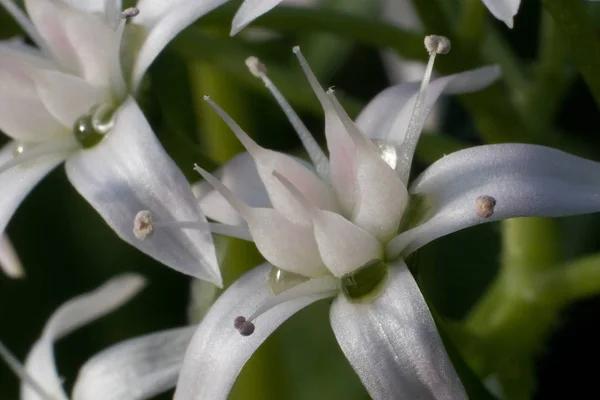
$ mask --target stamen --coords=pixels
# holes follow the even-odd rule
[[[407,130],[404,141],[400,149],[398,160],[400,164],[397,169],[404,184],[408,183],[413,156],[416,148],[417,143],[425,122],[423,115],[428,116],[423,111],[422,104],[426,100],[428,86],[430,81],[434,63],[437,54],[445,54],[449,52],[450,48],[450,41],[446,37],[434,35],[430,35],[425,38],[425,46],[430,56],[421,84],[420,90],[418,94],[410,121]]]
[[[242,316],[237,317],[234,321],[234,325],[244,337],[254,332],[254,321],[261,315],[279,305],[286,302],[303,298],[314,298],[321,299],[336,296],[340,289],[340,280],[332,276],[322,276],[324,277],[314,278],[295,286],[288,290],[278,295],[269,298],[256,309],[248,319]],[[248,327],[249,334],[242,330],[250,324],[251,328]]]
[[[0,3],[6,10],[17,22],[30,38],[42,51],[47,57],[52,58],[52,54],[45,41],[39,33],[36,28],[32,22],[28,17],[12,0],[0,0]]]
[[[307,61],[302,54],[299,46],[293,47],[293,51],[297,58],[313,90],[317,96],[323,107],[330,104],[329,100],[325,92],[314,73],[310,67]]]
[[[123,20],[127,20],[136,16],[139,15],[139,9],[135,7],[131,7],[126,9],[119,13],[119,18]]]
[[[255,325],[251,322],[247,321],[246,318],[242,316],[238,316],[234,321],[234,327],[239,331],[242,336],[249,336],[253,333],[255,329]]]
[[[496,205],[496,200],[494,197],[487,195],[483,195],[476,198],[476,211],[477,215],[483,218],[489,218],[494,214],[494,210]]]
[[[120,53],[126,22],[140,13],[139,8],[131,7],[122,11],[118,14],[119,20],[115,33],[115,40],[116,46],[114,46],[114,51],[112,55],[111,69],[110,73],[111,79],[111,92],[118,98],[115,100],[122,100],[127,94],[127,88],[121,65],[121,55]]]
[[[5,163],[0,166],[0,174],[18,165],[32,161],[40,157],[50,155],[56,156],[61,155],[65,156],[70,152],[77,150],[78,146],[77,144],[69,134],[63,138],[54,140],[31,147],[27,147]]]
[[[260,78],[280,106],[298,135],[320,178],[329,182],[329,160],[315,139],[288,102],[282,94],[267,76],[267,71],[265,65],[261,63],[259,59],[255,57],[248,57],[245,62],[251,72],[255,77]]]
[[[147,210],[139,211],[134,220],[134,226],[133,231],[135,236],[140,240],[144,240],[150,237],[154,234],[155,228],[195,229],[198,230],[204,230],[209,229],[212,233],[248,241],[253,241],[252,237],[247,226],[243,225],[238,226],[218,223],[205,223],[201,221],[154,221],[151,213]]]
[[[245,219],[249,216],[250,207],[242,201],[228,188],[221,182],[211,174],[206,171],[195,164],[193,169],[197,172],[220,193],[241,216]]]
[[[11,352],[0,340],[0,356],[6,363],[16,376],[29,385],[42,399],[47,400],[55,400],[54,397],[44,390],[40,384],[26,371],[24,366]]]
[[[247,150],[250,153],[254,156],[263,149],[255,142],[250,137],[229,115],[212,100],[209,96],[205,95],[204,99],[213,109],[230,128],[242,144]]]

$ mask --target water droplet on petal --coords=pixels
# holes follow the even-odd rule
[[[19,141],[14,143],[13,151],[13,155],[16,156],[22,155],[26,150],[28,146],[23,142],[19,142]]]
[[[91,109],[89,114],[85,114],[76,120],[73,127],[73,132],[76,139],[83,148],[90,148],[96,145],[111,131],[114,126],[114,116],[116,108],[108,104],[101,104],[95,106]]]
[[[387,142],[383,140],[377,139],[373,139],[372,141],[380,157],[393,169],[395,169],[399,158],[398,151],[394,145]]]
[[[280,269],[274,266],[269,273],[268,281],[270,289],[273,295],[277,295],[295,286],[308,280],[309,278],[301,275]]]
[[[350,300],[356,300],[373,294],[379,286],[381,282],[383,282],[387,275],[387,265],[382,261],[378,259],[373,259],[354,271],[341,277],[342,290],[346,298]]]

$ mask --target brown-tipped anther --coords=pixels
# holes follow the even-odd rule
[[[246,58],[245,62],[249,70],[254,76],[259,78],[265,76],[267,71],[266,66],[262,63],[260,61],[257,57],[253,56],[249,56],[251,57]]]
[[[152,220],[152,214],[146,210],[142,210],[136,214],[134,221],[133,233],[139,240],[143,240],[148,238],[152,236],[154,232],[154,226]]]
[[[430,35],[425,37],[424,43],[427,50],[430,54],[434,53],[439,54],[446,54],[450,51],[451,47],[451,42],[447,37],[436,35]]]
[[[476,200],[476,211],[477,215],[483,218],[488,218],[493,215],[496,204],[496,198],[486,195],[481,195]]]
[[[246,321],[239,330],[240,334],[243,336],[248,336],[252,335],[255,329],[255,325],[252,322]]]
[[[240,330],[242,327],[246,322],[246,318],[242,316],[237,316],[234,321],[234,325],[235,329]]]
[[[133,7],[129,7],[131,8],[128,8],[119,13],[119,18],[122,19],[129,19],[134,17],[138,15],[140,11],[138,10],[140,9]]]

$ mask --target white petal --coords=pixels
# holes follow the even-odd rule
[[[2,234],[0,237],[0,269],[3,270],[6,275],[12,278],[22,278],[25,274],[23,267],[20,261],[12,244],[9,239],[8,235]]]
[[[75,11],[61,1],[35,0],[25,0],[26,9],[29,16],[42,37],[46,42],[59,63],[65,71],[70,73],[79,74],[81,70],[78,56],[65,30],[65,19],[68,14]]]
[[[200,230],[169,228],[156,229],[153,236],[143,240],[137,239],[133,232],[133,220],[140,210],[149,210],[156,221],[195,221],[206,222],[206,218],[201,213],[185,177],[166,153],[154,135],[144,116],[134,100],[129,98],[117,112],[114,128],[102,142],[90,149],[82,150],[67,161],[66,168],[68,177],[77,190],[99,213],[121,238],[159,261],[176,270],[198,278],[210,281],[218,285],[222,284],[211,235],[208,229]]]
[[[118,14],[116,10],[120,11],[122,7],[121,0],[84,0],[86,1],[78,0],[63,0],[72,7],[88,13],[93,13],[104,17],[106,23],[110,26],[114,26],[118,21]]]
[[[2,189],[2,196],[0,196],[0,232],[3,232],[15,211],[26,196],[37,183],[49,172],[62,161],[66,155],[57,154],[56,156],[46,156],[25,164],[16,166],[7,170],[0,174],[0,186]],[[15,143],[10,142],[0,149],[0,166],[13,158]]]
[[[26,359],[25,368],[29,374],[45,391],[59,399],[68,399],[62,387],[62,382],[57,373],[54,361],[53,343],[73,331],[113,311],[118,308],[141,290],[146,283],[141,276],[133,274],[125,274],[112,279],[95,290],[76,297],[61,305],[53,314],[45,326],[42,335],[32,348]],[[37,393],[24,383],[21,389],[21,400],[42,400]]]
[[[186,349],[197,327],[195,326],[164,331],[135,338],[119,343],[104,350],[87,361],[80,370],[73,389],[73,400],[140,400],[147,399],[174,387],[183,361]]]
[[[352,217],[352,222],[369,232],[381,241],[386,242],[397,234],[400,221],[408,202],[408,192],[396,171],[389,166],[374,150],[371,146],[357,144],[355,164],[356,178],[355,184],[356,190],[356,202]]]
[[[270,264],[264,264],[247,273],[226,290],[216,302],[200,324],[188,348],[180,375],[174,400],[193,400],[208,399],[213,400],[226,399],[232,386],[245,363],[268,336],[289,317],[306,306],[330,295],[313,295],[288,301],[274,307],[260,315],[255,321],[256,329],[252,335],[244,337],[233,327],[235,317],[250,315],[265,302],[272,297],[268,282]]]
[[[63,124],[64,127],[71,130],[77,118],[89,113],[92,107],[102,102],[102,91],[98,88],[89,84],[86,80],[75,76],[56,71],[50,71],[40,70],[31,74],[35,81],[37,92],[41,101],[54,118]]]
[[[340,277],[355,270],[369,261],[382,258],[383,254],[382,244],[373,236],[368,232],[350,222],[340,215],[327,211],[318,211],[313,219],[314,233],[321,257],[329,270],[336,276]]]
[[[244,152],[237,155],[216,171],[214,175],[241,200],[249,206],[265,208],[271,206],[267,191],[259,175],[254,161],[248,152]],[[192,190],[199,201],[202,210],[207,217],[226,224],[234,225],[238,225],[244,222],[243,218],[239,214],[227,201],[225,198],[206,181],[202,181],[192,185]]]
[[[420,291],[404,262],[400,261],[395,265],[390,266],[389,274],[380,294],[371,300],[349,302],[344,296],[338,296],[332,305],[330,317],[333,330],[340,346],[371,396],[374,400],[405,399],[438,400],[442,399],[455,400],[468,398],[463,387],[446,352],[430,312]]]
[[[187,0],[138,0],[136,7],[140,10],[140,14],[131,22],[144,26],[148,29],[152,28],[160,19],[165,17],[172,10],[179,7],[180,4]]]
[[[66,131],[66,127],[58,122],[48,111],[39,99],[27,96],[22,97],[10,96],[5,96],[0,93],[0,130],[13,139],[21,140],[27,142],[37,142],[46,140],[50,137],[57,136]]]
[[[232,23],[232,28],[230,34],[232,36],[236,34],[243,29],[254,20],[270,10],[280,3],[282,0],[245,0],[234,17]]]
[[[398,146],[403,143],[419,90],[420,82],[411,82],[390,87],[376,95],[362,111],[356,119],[356,123],[371,139],[379,139],[388,141]],[[473,92],[486,87],[496,80],[500,74],[499,68],[495,66],[489,66],[435,79],[429,85],[426,98],[421,105],[424,111],[422,115],[425,119],[441,94],[456,94]]]
[[[145,72],[157,56],[168,43],[179,33],[185,28],[197,19],[216,8],[225,3],[228,0],[179,0],[175,4],[169,3],[169,8],[162,17],[155,22],[149,31],[148,35],[139,52],[134,65],[132,76],[133,88],[137,88]],[[140,15],[144,13],[144,8],[140,8]],[[139,22],[134,20],[134,24]],[[161,7],[164,7],[165,1]]]
[[[494,16],[498,19],[506,23],[509,28],[513,28],[513,17],[517,14],[521,0],[482,0],[483,2]]]
[[[507,218],[531,216],[554,217],[588,213],[600,211],[600,164],[543,146],[520,144],[500,144],[496,145],[479,146],[456,152],[439,160],[426,170],[411,186],[410,193],[427,196],[432,203],[431,218],[421,225],[404,232],[388,244],[388,255],[394,257],[401,252],[406,255],[437,238],[473,225]],[[476,205],[477,197],[486,195],[492,197],[497,201],[492,215],[486,218],[478,215]]]

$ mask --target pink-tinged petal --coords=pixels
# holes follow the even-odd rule
[[[390,87],[381,92],[371,100],[356,119],[356,125],[372,139],[379,139],[387,141],[398,146],[403,144],[420,86],[420,82],[411,82]],[[441,94],[457,94],[473,92],[486,87],[495,81],[500,75],[500,69],[495,66],[488,66],[436,79],[430,82],[428,87],[427,96],[421,104],[423,108],[422,117],[426,118]]]
[[[257,207],[264,208],[271,207],[271,203],[267,192],[256,168],[256,164],[249,153],[245,152],[237,155],[216,171],[214,175],[241,200],[251,207]],[[201,181],[192,185],[192,190],[199,201],[202,210],[207,217],[222,223],[233,225],[238,225],[244,223],[243,219],[239,214],[216,189],[206,181]]]
[[[340,277],[355,270],[369,261],[376,259],[381,259],[383,255],[383,248],[381,243],[367,231],[353,224],[340,215],[327,211],[317,211],[313,218],[314,233],[318,247],[320,255],[328,269],[336,276]]]
[[[45,41],[58,62],[64,71],[78,75],[81,73],[81,66],[75,49],[73,46],[65,29],[65,19],[68,14],[74,11],[66,4],[61,1],[37,0],[25,0],[25,6],[28,14],[40,35]]]
[[[56,71],[51,71],[39,70],[32,73],[32,78],[34,79],[37,92],[41,101],[53,117],[63,125],[66,129],[71,130],[76,120],[83,115],[90,113],[91,108],[107,99],[103,98],[104,93],[100,88],[91,85],[83,79],[75,76]]]
[[[479,146],[456,152],[442,158],[427,169],[412,185],[409,191],[413,195],[425,196],[424,202],[431,207],[426,213],[427,220],[420,225],[401,234],[390,242],[386,250],[389,257],[395,257],[400,254],[406,255],[437,238],[477,224],[509,218],[534,216],[555,217],[589,213],[600,211],[600,164],[554,149],[542,146],[521,144],[500,144]]]
[[[372,398],[376,400],[398,399],[447,400],[468,399],[463,386],[447,354],[426,303],[417,285],[403,261],[399,261],[394,265],[390,265],[388,278],[380,289],[381,293],[371,299],[360,301],[349,301],[343,296],[338,296],[333,302],[330,313],[332,328],[340,346]]]
[[[254,20],[270,10],[280,3],[283,0],[245,0],[237,12],[233,19],[230,35],[233,36],[243,29]]]
[[[28,96],[22,97],[5,96],[0,93],[0,130],[11,138],[26,142],[37,142],[44,141],[51,137],[65,133],[66,128],[50,114],[46,108],[39,99]]]
[[[23,268],[22,264],[7,234],[2,234],[0,237],[0,269],[8,276],[12,278],[21,278],[25,276],[25,272]]]
[[[200,211],[186,179],[158,142],[143,114],[133,99],[129,98],[117,112],[113,129],[106,138],[93,148],[82,150],[68,160],[66,164],[67,176],[78,191],[96,210],[113,230],[124,240],[155,259],[180,272],[221,285],[221,278],[217,263],[212,237],[204,216]],[[141,240],[133,234],[133,221],[140,210],[149,210],[156,221],[174,221],[199,222],[198,229],[185,229],[165,227],[156,229],[151,237]]]
[[[161,17],[155,21],[149,20],[150,24],[148,35],[139,52],[133,68],[131,80],[134,90],[138,86],[145,72],[157,56],[170,41],[179,33],[197,19],[225,3],[228,0],[179,0],[175,4],[169,3],[169,7]],[[143,4],[140,3],[140,17],[144,12]],[[134,20],[135,24],[141,23],[145,20]],[[163,2],[159,7],[163,8],[166,3]],[[150,5],[150,0],[145,3]]]
[[[63,161],[66,156],[58,154],[53,156],[45,156],[22,165],[18,165],[0,173],[0,186],[2,189],[2,196],[0,196],[0,232],[3,232],[15,211],[26,196],[41,179],[56,166]],[[8,144],[4,145],[0,151],[0,167],[13,158],[16,144],[10,141]]]
[[[32,97],[36,96],[33,80],[31,78],[31,72],[40,69],[53,69],[53,64],[48,60],[42,57],[39,50],[25,44],[19,38],[5,41],[0,41],[0,92],[7,96]]]
[[[232,206],[247,222],[252,238],[258,249],[266,260],[279,268],[305,276],[315,277],[325,275],[327,271],[319,255],[311,224],[306,225],[296,224],[288,220],[276,210],[271,208],[252,208],[245,204],[220,182],[216,178],[200,168],[195,168],[210,184],[214,186]]]
[[[95,14],[102,17],[107,25],[114,27],[118,24],[118,12],[120,12],[122,8],[121,0],[84,0],[86,1],[78,0],[63,0],[72,7],[87,13]]]
[[[54,342],[83,326],[117,309],[138,293],[145,286],[145,281],[141,276],[133,274],[125,274],[112,279],[95,290],[76,297],[63,304],[55,311],[46,324],[39,340],[34,344],[27,357],[25,364],[25,370],[46,392],[57,399],[66,400],[68,399],[62,387],[62,380],[56,370],[53,347]],[[21,389],[21,400],[47,400],[40,397],[38,393],[23,382]]]
[[[491,13],[498,19],[504,22],[509,28],[513,28],[513,20],[518,11],[521,0],[482,0]]]
[[[141,400],[150,398],[175,386],[183,361],[186,349],[196,329],[196,326],[172,329],[138,337],[119,343],[104,350],[87,361],[80,370],[73,389],[73,400]]]
[[[330,296],[330,294],[316,294],[287,301],[275,306],[261,314],[255,321],[255,330],[252,335],[244,337],[234,327],[234,320],[239,316],[249,316],[263,304],[273,297],[268,281],[271,265],[265,263],[247,273],[227,289],[215,303],[200,324],[188,348],[180,375],[174,400],[226,399],[233,384],[242,368],[254,352],[273,331],[293,314],[316,301]]]

